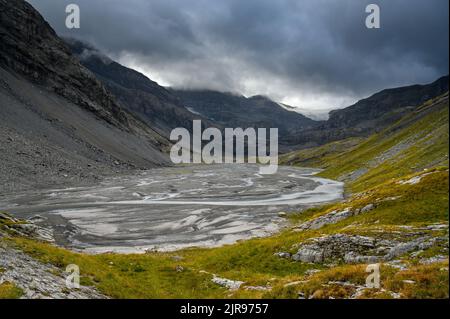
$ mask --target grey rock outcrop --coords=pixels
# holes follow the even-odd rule
[[[433,246],[436,242],[440,240],[439,238],[434,238],[423,237],[407,242],[401,243],[391,248],[389,252],[385,255],[385,260],[390,260],[394,258],[415,250],[424,250],[429,248]]]
[[[292,260],[309,263],[323,263],[329,261],[340,261],[353,264],[360,263],[373,263],[391,260],[414,250],[423,250],[431,247],[438,242],[446,243],[448,247],[448,238],[438,238],[425,236],[405,242],[401,242],[396,240],[387,240],[355,235],[337,234],[333,235],[314,238],[299,247],[297,253],[292,256]]]
[[[336,210],[314,219],[306,222],[297,227],[297,229],[304,230],[312,229],[313,230],[319,229],[325,226],[330,224],[334,224],[351,216],[353,216],[353,212],[352,212],[351,208],[345,208],[344,210],[340,211]]]
[[[53,243],[55,240],[53,236],[53,230],[49,228],[43,227],[35,224],[31,222],[28,223],[20,224],[19,224],[12,226],[11,229],[17,233],[19,235],[27,237],[31,237],[39,240]]]
[[[334,224],[338,222],[348,218],[352,216],[355,216],[362,213],[366,213],[374,209],[375,205],[371,203],[367,205],[360,209],[355,209],[353,210],[350,206],[342,210],[335,210],[328,213],[324,215],[308,221],[295,228],[295,229],[300,230],[316,230],[321,228],[327,225]]]
[[[369,204],[362,208],[360,212],[363,213],[369,212],[370,211],[374,209],[375,207],[375,205],[371,203],[372,204]]]
[[[321,263],[330,260],[343,259],[350,253],[361,255],[375,248],[375,241],[373,238],[361,236],[351,236],[343,234],[335,234],[337,235],[326,236],[312,239],[310,243],[307,243],[301,246],[297,253],[292,256],[292,260],[312,263]]]
[[[19,220],[8,215],[0,212],[0,221],[2,221],[3,227],[3,231],[7,231],[16,235],[27,237],[47,242],[54,243],[55,241],[53,234],[53,230],[49,228],[38,225],[37,222],[41,221],[40,218],[35,217],[29,220]]]
[[[244,283],[243,281],[237,281],[219,277],[215,275],[214,275],[212,279],[210,280],[215,283],[231,290],[236,290],[240,288]]]

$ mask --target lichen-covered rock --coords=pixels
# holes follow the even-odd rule
[[[439,242],[445,243],[448,247],[448,238],[424,236],[405,242],[401,242],[394,240],[378,239],[364,236],[340,234],[336,234],[312,239],[300,246],[296,254],[292,255],[292,260],[310,263],[323,263],[329,261],[342,261],[346,263],[375,263],[392,260],[395,258],[415,250],[424,251]]]
[[[363,263],[366,264],[376,263],[380,262],[380,261],[382,257],[378,256],[367,256],[359,255],[352,251],[344,255],[344,260],[346,263],[353,264]]]
[[[55,242],[52,229],[43,227],[30,222],[28,223],[24,223],[16,224],[13,226],[11,226],[12,230],[13,230],[19,235],[26,237],[30,237],[35,239],[52,243]]]
[[[219,285],[227,288],[231,290],[235,290],[239,289],[244,282],[242,281],[237,281],[219,277],[215,275],[214,276],[211,280],[215,283]]]
[[[367,205],[360,210],[361,213],[365,213],[370,211],[374,209],[375,207],[375,205],[373,204],[369,204]]]
[[[29,220],[19,220],[8,215],[4,213],[0,213],[0,221],[3,221],[0,225],[0,232],[9,232],[20,236],[27,237],[35,239],[52,243],[55,242],[52,229],[40,226],[35,223],[41,221],[41,217],[37,218],[33,218]]]
[[[321,263],[327,260],[334,260],[339,259],[344,260],[345,256],[356,258],[356,255],[360,255],[375,248],[375,239],[369,237],[359,236],[353,236],[342,234],[337,234],[333,235],[327,236],[312,239],[310,242],[305,244],[300,247],[296,254],[292,256],[292,260],[313,263]],[[351,253],[354,255],[347,255]]]
[[[319,249],[309,248],[306,247],[301,249],[291,257],[295,261],[299,261],[309,263],[320,263],[324,261],[324,254],[323,250]]]
[[[346,208],[345,210],[339,211],[336,210],[324,215],[314,219],[306,222],[297,227],[297,229],[304,230],[316,230],[322,228],[322,227],[330,224],[334,224],[349,217],[353,215],[351,208]]]
[[[291,254],[287,252],[278,252],[274,254],[274,255],[278,257],[287,259],[291,257]]]

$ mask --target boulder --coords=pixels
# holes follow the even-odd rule
[[[303,249],[299,249],[297,253],[292,256],[293,261],[299,261],[307,263],[320,263],[324,261],[324,258],[323,251],[319,249],[318,250],[307,248],[301,248]]]
[[[375,207],[375,205],[373,204],[369,204],[367,205],[361,209],[360,213],[361,211],[361,213],[365,213],[370,211],[374,209]]]
[[[405,242],[399,242],[395,240],[378,239],[364,236],[340,234],[335,234],[311,239],[300,246],[296,254],[292,256],[292,260],[310,263],[323,263],[329,261],[342,261],[346,263],[363,263],[367,264],[393,260],[395,258],[403,255],[414,250],[424,251],[441,241],[448,244],[448,238],[433,237],[425,236]]]
[[[345,208],[344,210],[340,211],[335,210],[331,212],[319,217],[301,224],[298,228],[302,230],[316,230],[330,224],[334,224],[349,217],[353,215],[351,208]]]
[[[287,252],[278,252],[273,255],[277,256],[281,258],[284,258],[289,259],[291,256],[291,254]]]
[[[231,290],[235,290],[239,289],[244,282],[240,281],[236,281],[224,278],[218,277],[215,274],[213,278],[212,277],[212,282],[229,289]]]

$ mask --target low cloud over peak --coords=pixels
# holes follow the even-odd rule
[[[431,82],[448,71],[448,0],[380,0],[374,1],[274,0],[131,0],[126,2],[119,0],[76,0],[81,10],[81,28],[69,30],[65,26],[65,6],[75,1],[61,0],[29,0],[61,35],[75,37],[90,42],[112,58],[143,73],[164,85],[182,88],[209,89],[238,92],[247,96],[262,94],[281,102],[310,109],[329,109],[348,105],[383,88],[410,84]],[[367,29],[364,25],[366,4],[376,2],[381,7],[381,29]]]

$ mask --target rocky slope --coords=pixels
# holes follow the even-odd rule
[[[170,145],[167,139],[143,122],[121,107],[115,98],[96,77],[73,56],[65,43],[61,40],[33,7],[23,0],[8,1],[0,0],[0,122],[1,140],[0,190],[6,192],[24,188],[49,185],[96,181],[102,174],[110,174],[136,167],[145,168],[169,164],[168,157],[164,154]]]
[[[192,120],[196,119],[202,121],[204,127],[216,127],[220,129],[227,127],[256,127],[268,128],[275,127],[279,128],[281,143],[288,136],[290,131],[314,127],[316,122],[298,113],[289,111],[278,104],[263,96],[256,96],[249,98],[228,93],[213,91],[185,91],[162,87],[139,72],[125,67],[103,55],[100,51],[88,44],[74,39],[65,39],[68,44],[81,63],[95,74],[108,88],[113,93],[124,108],[134,113],[165,136],[169,136],[172,129],[178,127],[183,127],[192,130]]]
[[[55,275],[62,272],[54,266],[41,263],[20,251],[5,246],[0,248],[0,253],[2,257],[0,260],[0,269],[6,269],[0,272],[0,286],[13,285],[19,290],[20,298],[27,299],[103,299],[108,298],[92,288],[83,286],[78,289],[71,289],[67,287],[63,275]]]
[[[415,85],[384,90],[357,102],[357,103],[342,110],[331,111],[327,126],[328,128],[351,127],[362,132],[380,128],[398,120],[415,108],[429,100],[441,95],[447,92],[449,88],[449,80],[448,76],[444,76],[429,84],[423,85]]]
[[[3,239],[8,238],[12,235],[25,237],[46,242],[54,242],[52,235],[50,230],[43,228],[30,221],[20,221],[0,212],[0,299],[10,297],[29,299],[105,299],[107,297],[98,292],[95,288],[83,286],[79,288],[74,288],[66,286],[65,274],[56,267],[49,264],[45,264],[38,261],[16,249],[9,243]]]

